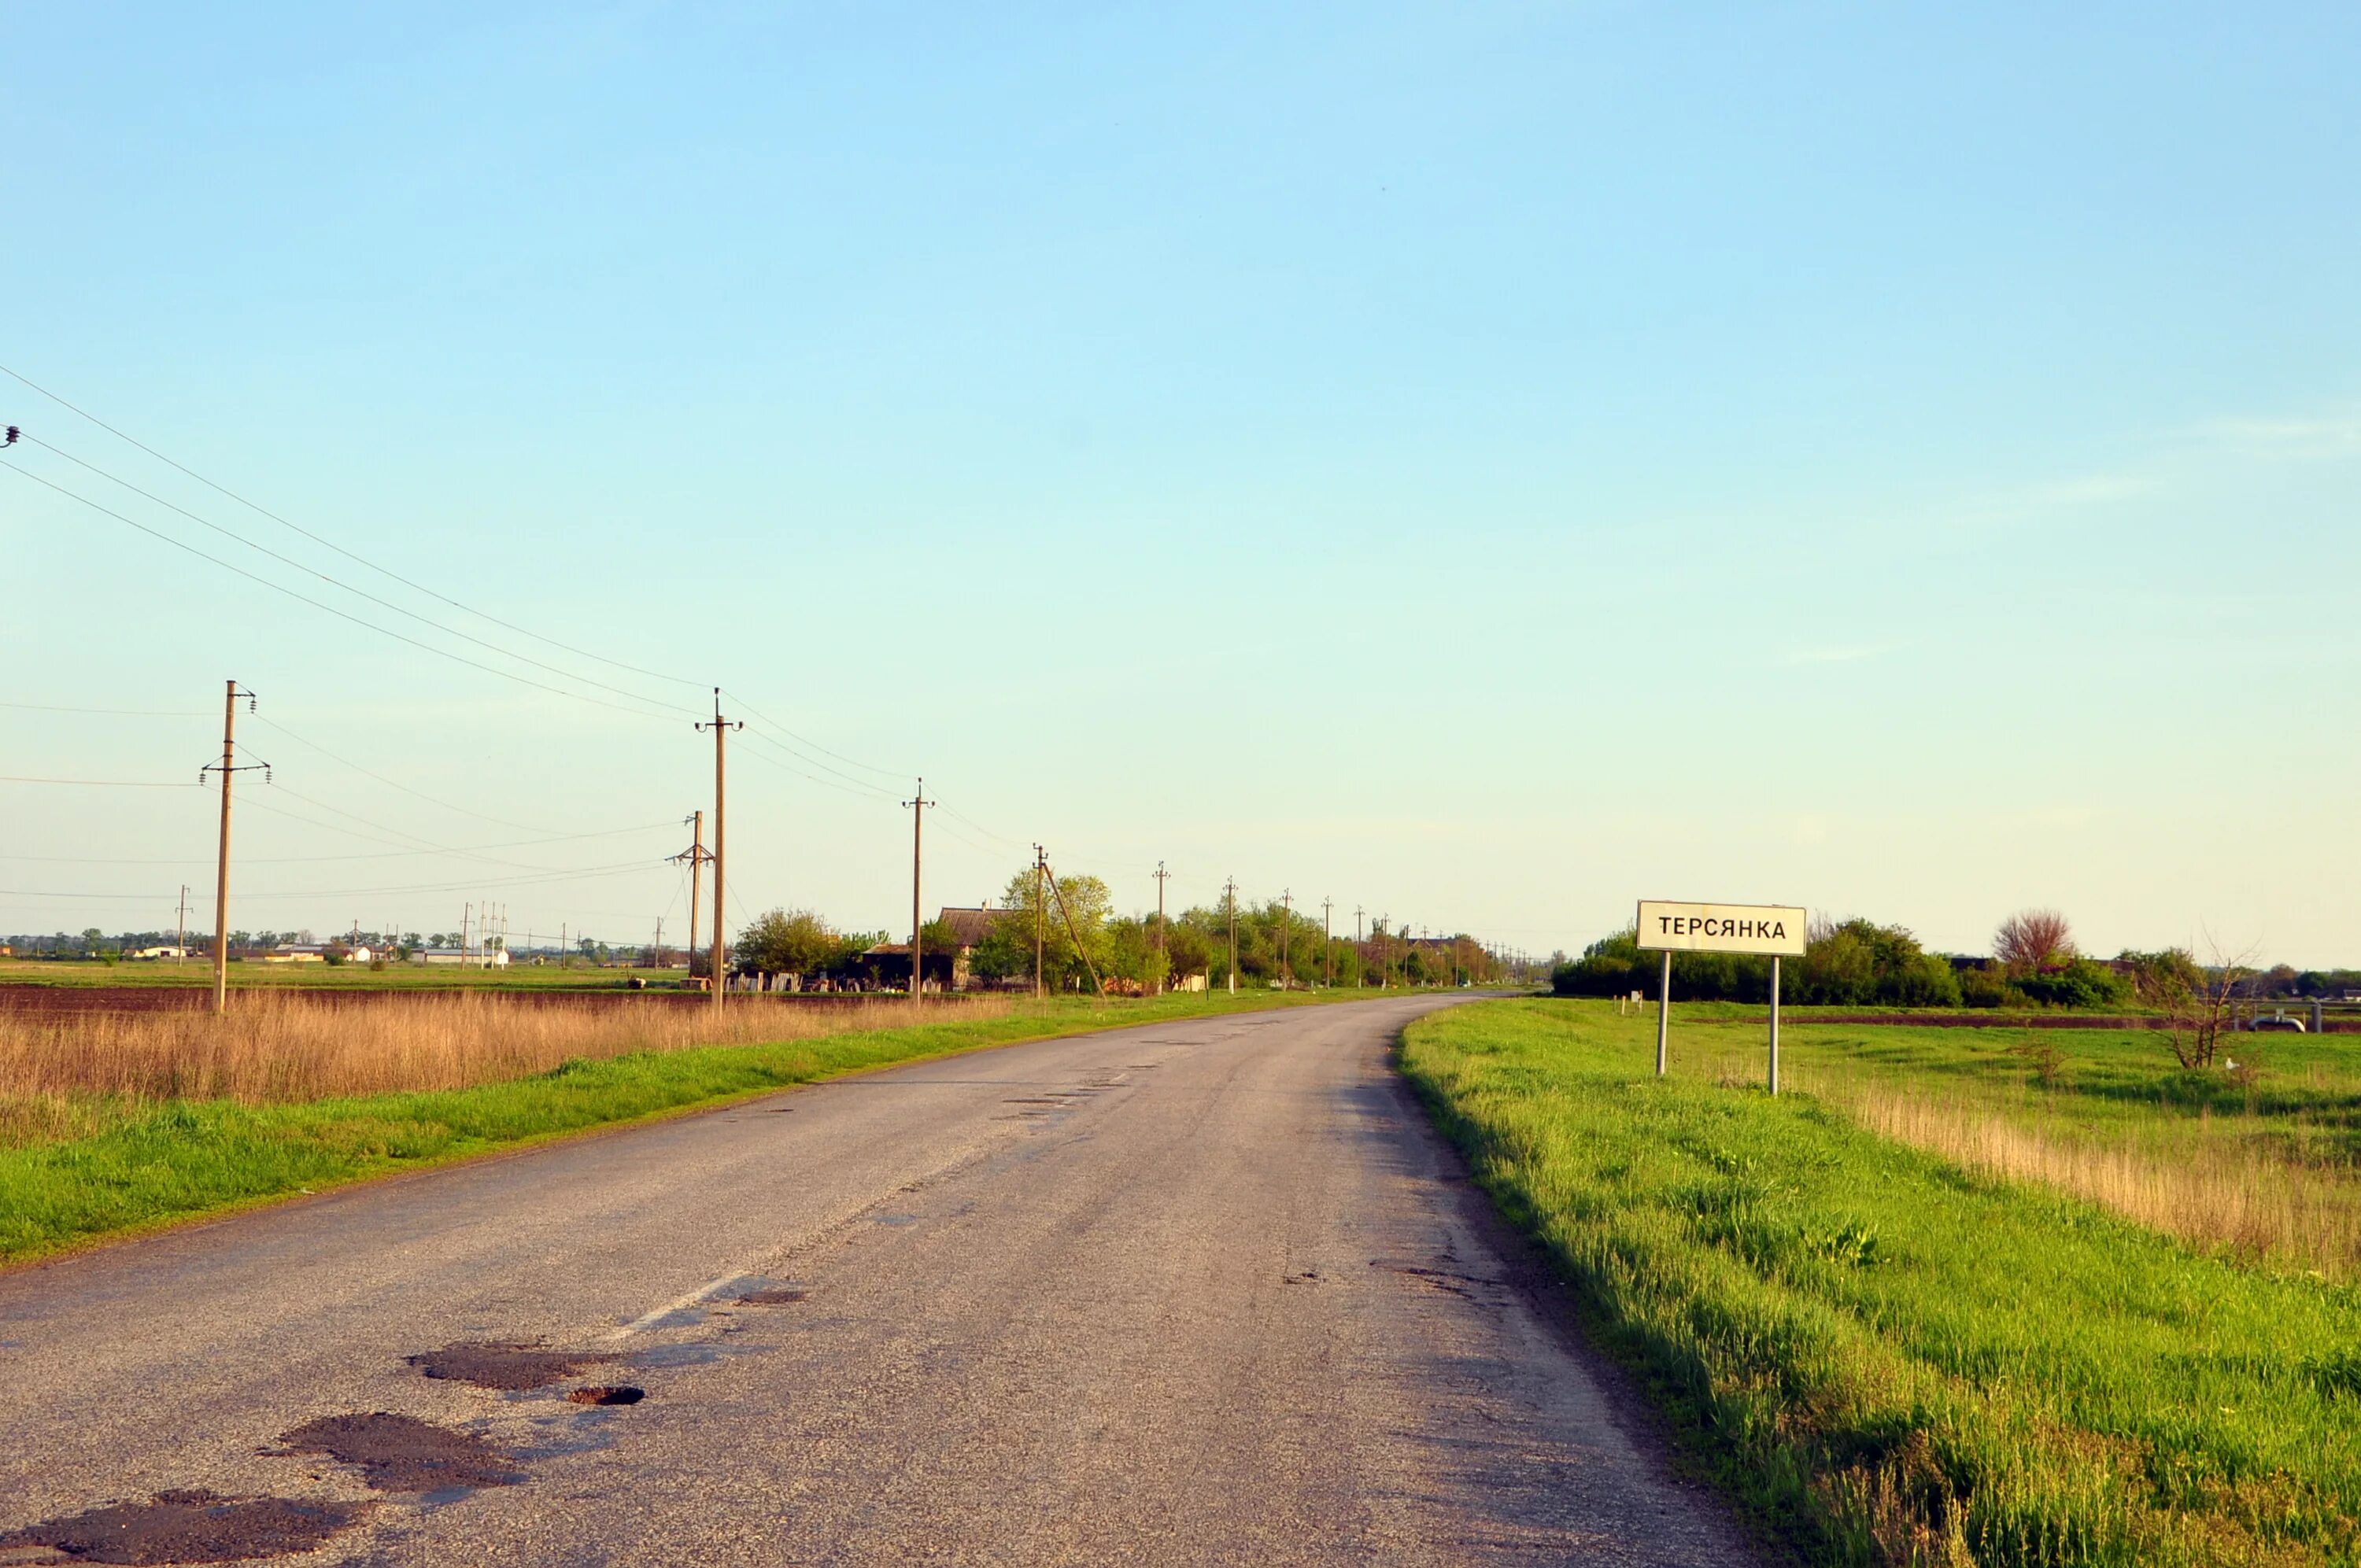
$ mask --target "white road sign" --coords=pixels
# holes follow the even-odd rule
[[[1638,906],[1638,946],[1644,950],[1710,951],[1762,955],[1801,956],[1806,952],[1807,911],[1800,907],[1741,905],[1642,901]]]

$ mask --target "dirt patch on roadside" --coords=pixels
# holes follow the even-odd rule
[[[0,1535],[0,1549],[46,1547],[73,1562],[121,1564],[211,1563],[271,1557],[309,1551],[355,1523],[362,1510],[359,1506],[269,1497],[227,1497],[202,1489],[158,1493],[147,1503],[119,1503]]]
[[[365,1483],[375,1490],[413,1492],[510,1485],[525,1479],[522,1471],[479,1438],[403,1415],[383,1412],[323,1417],[285,1434],[280,1441],[295,1452],[323,1454],[362,1470]]]
[[[535,1343],[477,1342],[454,1343],[439,1350],[404,1357],[428,1377],[468,1382],[483,1388],[503,1391],[522,1391],[545,1387],[566,1379],[584,1367],[619,1359],[610,1354],[557,1349]]]

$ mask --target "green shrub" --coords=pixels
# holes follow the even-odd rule
[[[2010,983],[2029,1000],[2044,1006],[2087,1008],[2120,1006],[2129,999],[2132,987],[2112,970],[2091,960],[2078,958],[2062,967],[2016,978]]]

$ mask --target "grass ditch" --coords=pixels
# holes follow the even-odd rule
[[[596,1128],[645,1121],[862,1070],[991,1047],[1203,1015],[1354,999],[1352,992],[1116,1000],[1016,1001],[917,1025],[877,1026],[875,1018],[852,1015],[833,1034],[798,1039],[700,1045],[564,1060],[539,1071],[461,1086],[294,1100],[94,1095],[45,1096],[0,1119],[0,1267],[287,1197],[534,1144]]]
[[[1404,1034],[1403,1068],[1503,1212],[1538,1236],[1576,1290],[1596,1337],[1642,1374],[1697,1463],[1725,1486],[1768,1537],[1813,1564],[2213,1564],[2355,1563],[2361,1540],[2361,1302],[2346,1286],[2210,1255],[2065,1193],[1975,1172],[1868,1130],[1846,1108],[1801,1092],[1773,1099],[1700,1063],[1662,1082],[1653,1078],[1652,1033],[1603,1003],[1485,1003],[1418,1019]]]

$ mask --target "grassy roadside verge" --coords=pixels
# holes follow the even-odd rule
[[[1985,1179],[1871,1133],[1806,1094],[1770,1098],[1697,1076],[1654,1080],[1649,1050],[1599,1003],[1501,1002],[1449,1010],[1411,1024],[1400,1052],[1404,1069],[1505,1213],[1538,1236],[1576,1289],[1596,1337],[1640,1373],[1693,1453],[1772,1538],[1811,1563],[2162,1564],[2352,1563],[2361,1556],[2361,1299],[2345,1287],[2246,1269],[2039,1188]]]
[[[92,1135],[0,1149],[0,1267],[289,1196],[530,1145],[595,1128],[654,1119],[861,1070],[981,1048],[1184,1018],[1356,999],[1344,992],[1024,1003],[1009,1015],[849,1033],[774,1045],[716,1046],[570,1062],[527,1078],[434,1092],[399,1092],[266,1106],[219,1100],[176,1100],[112,1109]]]

